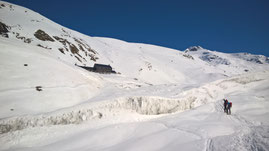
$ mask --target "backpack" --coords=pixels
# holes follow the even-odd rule
[[[232,102],[230,102],[230,107],[232,107]]]

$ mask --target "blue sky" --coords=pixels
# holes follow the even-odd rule
[[[190,46],[199,45],[207,49],[225,52],[247,52],[257,54],[261,54],[269,56],[269,0],[71,0],[6,0],[6,1],[20,5],[33,10],[62,25],[80,32],[91,36],[108,37],[124,40],[130,42],[135,42],[153,44],[183,50]]]

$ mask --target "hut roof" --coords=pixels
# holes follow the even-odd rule
[[[94,67],[104,67],[113,68],[109,65],[99,64],[94,64]]]

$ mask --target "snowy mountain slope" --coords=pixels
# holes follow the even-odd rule
[[[37,149],[50,150],[58,149],[65,150],[168,150],[177,150],[179,146],[183,150],[268,150],[268,133],[264,133],[269,129],[269,122],[267,117],[269,113],[267,108],[269,107],[268,96],[269,72],[264,72],[255,74],[247,74],[213,82],[198,88],[190,89],[189,92],[183,92],[179,94],[177,99],[172,99],[158,98],[162,101],[156,103],[157,99],[153,97],[141,97],[142,106],[126,99],[122,99],[115,102],[111,101],[102,102],[75,107],[48,114],[23,117],[16,117],[0,121],[2,125],[1,129],[2,135],[0,142],[4,143],[1,148],[6,149],[13,145],[13,149],[28,150],[39,150]],[[223,113],[222,100],[223,96],[227,96],[229,100],[233,101],[232,115],[228,116]],[[195,99],[186,99],[186,105],[181,104],[178,109],[174,110],[169,110],[169,105],[173,104],[177,106],[180,101],[190,97],[198,97]],[[166,111],[164,115],[149,115],[161,110]],[[191,104],[198,107],[190,109]],[[170,111],[174,111],[174,114],[170,114]],[[163,86],[164,90],[168,86]],[[4,127],[8,125],[9,129]],[[8,133],[3,130],[9,130]],[[20,128],[19,132],[16,128]]]
[[[1,1],[1,9],[0,7],[1,15],[1,23],[6,25],[9,31],[7,34],[9,39],[16,39],[20,41],[23,41],[32,45],[38,46],[45,49],[58,56],[62,56],[62,60],[67,60],[75,62],[75,60],[78,62],[87,62],[87,60],[95,60],[96,52],[89,47],[88,44],[81,39],[86,36],[74,31],[67,29],[62,26],[57,24],[46,18],[37,13],[25,8],[15,5],[4,2]],[[76,35],[80,35],[79,39]]]
[[[193,60],[185,56],[185,54],[180,51],[170,49],[151,45],[130,43],[110,38],[99,38],[87,36],[66,28],[51,21],[43,16],[28,9],[1,1],[0,15],[0,22],[8,26],[8,32],[6,33],[10,39],[15,39],[19,41],[23,41],[31,45],[38,46],[58,57],[63,60],[72,64],[87,65],[91,66],[95,63],[111,64],[115,71],[127,76],[131,76],[152,84],[159,84],[180,82],[184,81],[193,82],[197,82],[197,80],[193,80],[199,75],[216,74],[220,74],[229,76],[234,75],[235,71],[240,74],[248,70],[252,71],[263,70],[264,67],[268,68],[268,62],[265,61],[266,65],[261,65],[263,69],[256,69],[256,64],[250,65],[242,56],[238,57],[228,58],[229,62],[233,61],[234,58],[238,59],[228,66],[222,67],[210,66],[205,62],[201,62],[199,58]],[[189,74],[190,69],[197,72]],[[227,54],[222,54],[219,56],[224,56]],[[242,63],[238,65],[238,61]]]
[[[1,38],[0,41],[1,41],[0,45],[1,49],[0,54],[0,64],[1,68],[0,73],[1,80],[0,93],[0,103],[1,101],[0,118],[23,114],[46,112],[65,107],[71,106],[82,102],[98,93],[100,87],[102,87],[102,82],[100,78],[90,73],[78,69],[74,69],[73,65],[69,65],[60,61],[56,58],[52,57],[49,53],[45,52],[40,48],[27,45],[23,43],[17,43],[15,44],[5,39]],[[40,86],[42,91],[37,91],[36,86]]]
[[[267,57],[242,53],[236,54],[228,54],[204,49],[200,47],[192,47],[183,52],[177,50],[146,44],[130,43],[110,38],[90,37],[64,27],[28,9],[0,0],[0,150],[179,150],[229,150],[268,150],[268,102],[269,66]],[[95,63],[110,64],[118,74],[102,74],[92,73],[75,66],[75,64],[91,66]],[[222,112],[222,98],[227,98],[233,102],[232,115],[228,116]]]
[[[268,66],[269,60],[269,58],[265,56],[261,55],[254,55],[246,53],[239,53],[227,54],[219,52],[207,50],[199,46],[195,46],[187,49],[184,52],[188,55],[194,58],[199,59],[213,66],[218,66],[224,70],[227,75],[226,71],[227,72],[231,72],[229,74],[234,73],[242,73],[244,72],[262,70],[264,67],[264,63],[267,67]]]

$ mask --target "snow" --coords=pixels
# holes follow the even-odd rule
[[[178,101],[174,99],[163,98],[160,102],[155,102],[162,99],[162,98],[150,97],[120,98],[113,101],[111,100],[91,103],[69,108],[46,114],[20,117],[15,117],[2,120],[2,126],[8,123],[16,127],[21,126],[29,126],[17,130],[6,132],[2,132],[1,142],[5,142],[1,149],[6,149],[11,146],[13,146],[12,150],[18,147],[22,150],[36,150],[40,149],[47,150],[53,150],[57,149],[66,150],[139,150],[143,149],[150,150],[177,150],[179,146],[184,150],[199,150],[203,149],[218,150],[268,150],[268,133],[264,134],[268,129],[268,106],[269,108],[268,96],[269,72],[258,73],[243,75],[213,82],[198,88],[194,88],[179,95],[182,100],[196,94],[197,99],[193,107],[188,106],[194,101],[187,99],[187,106],[181,105],[182,101]],[[228,96],[228,100],[233,101],[232,115],[223,114],[222,101],[223,96]],[[157,107],[168,108],[173,103],[180,107],[172,112],[156,113]],[[139,106],[139,100],[143,101],[141,106]],[[144,108],[148,112],[141,112]],[[35,138],[40,136],[40,141]],[[12,145],[10,143],[17,142]],[[226,142],[230,142],[229,146]]]
[[[87,36],[66,28],[53,22],[33,11],[16,5],[1,1],[0,16],[0,21],[10,26],[9,38],[0,37],[0,150],[159,150],[269,150],[269,109],[269,68],[268,57],[243,53],[235,54],[229,54],[208,50],[201,47],[192,47],[183,52],[177,50],[146,44],[129,43],[117,39]],[[91,66],[95,63],[110,64],[118,74],[101,74],[89,72],[74,65],[75,64]],[[38,40],[33,34],[39,29],[45,31],[48,35],[54,38],[54,42]],[[226,98],[233,103],[232,115],[226,115],[223,111],[223,98]],[[16,38],[16,33],[32,40],[29,44],[20,39]],[[71,43],[66,45],[56,40],[54,36],[62,38]],[[82,48],[76,53],[71,52],[70,45]],[[95,62],[88,54],[98,58]],[[64,54],[57,49],[64,48]],[[42,91],[38,91],[37,86],[40,86]],[[82,61],[77,60],[74,56],[79,57]],[[94,51],[84,51],[89,48]]]
[[[1,118],[17,115],[24,114],[45,112],[52,111],[61,108],[75,105],[87,100],[90,97],[97,93],[102,83],[95,75],[88,73],[87,77],[82,75],[83,71],[76,70],[68,64],[62,62],[39,50],[40,48],[29,46],[24,48],[25,44],[20,44],[16,45],[12,44],[5,39],[1,39],[1,43],[0,45],[1,49],[0,53],[1,57],[0,64],[1,68],[0,75],[1,79],[0,94],[1,99],[0,100],[1,104],[0,115]],[[35,86],[42,86],[43,91],[37,92]],[[10,109],[15,109],[11,113]],[[27,67],[23,65],[27,63]]]

